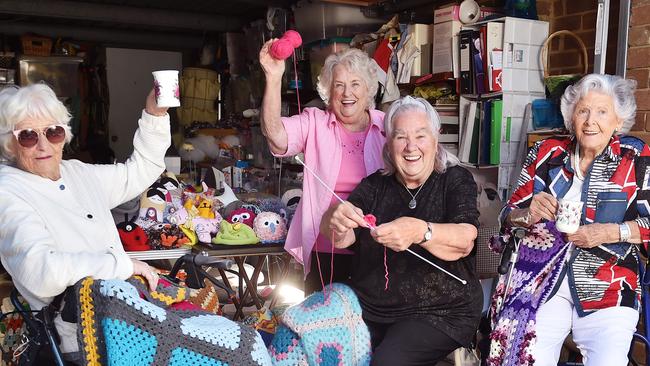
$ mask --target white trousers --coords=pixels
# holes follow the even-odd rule
[[[558,361],[563,343],[567,335],[572,332],[574,341],[580,350],[585,366],[628,366],[628,360],[627,356],[640,314],[632,308],[624,307],[615,307],[599,310],[584,317],[579,317],[574,307],[569,288],[568,275],[566,275],[557,293],[547,302],[538,309],[536,320],[536,334],[537,338],[533,353],[535,360],[535,366],[556,366]]]

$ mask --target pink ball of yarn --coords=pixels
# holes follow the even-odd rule
[[[302,39],[300,35],[297,31],[293,30],[289,30],[285,32],[285,34],[281,37],[289,40],[291,44],[294,48],[300,47],[302,43]]]
[[[286,38],[281,38],[273,43],[270,48],[270,53],[272,57],[278,60],[284,60],[290,56],[293,52],[294,48],[289,40],[285,39]]]

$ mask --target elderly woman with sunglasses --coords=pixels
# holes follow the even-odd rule
[[[12,277],[15,286],[34,310],[41,309],[67,288],[86,276],[91,276],[97,279],[125,279],[135,274],[144,276],[153,290],[157,284],[158,277],[155,271],[144,262],[130,259],[123,249],[111,214],[110,209],[138,195],[164,171],[164,155],[170,144],[169,117],[165,108],[157,108],[152,91],[148,97],[134,139],[134,152],[126,163],[113,165],[93,165],[74,160],[62,160],[63,148],[72,138],[69,123],[71,116],[52,90],[42,83],[19,88],[10,88],[0,91],[0,153],[9,163],[0,166],[0,257],[2,264]],[[77,351],[76,326],[57,317],[54,322],[61,337],[61,349],[64,354]]]

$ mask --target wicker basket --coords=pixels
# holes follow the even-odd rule
[[[21,35],[21,41],[24,55],[33,56],[50,56],[52,47],[52,40],[46,37],[37,36],[31,35]]]
[[[540,63],[543,74],[544,83],[552,100],[560,101],[559,100],[567,87],[573,84],[588,72],[588,59],[586,47],[584,43],[575,33],[565,30],[561,30],[553,33],[548,37],[541,48],[540,57]],[[584,64],[583,74],[579,74],[549,75],[548,66],[548,49],[553,39],[561,35],[570,36],[574,38],[581,48],[582,60]]]

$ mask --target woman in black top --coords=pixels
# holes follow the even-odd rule
[[[477,235],[478,215],[476,204],[477,188],[469,171],[455,165],[459,161],[438,143],[440,124],[438,115],[428,102],[420,98],[405,97],[393,103],[384,120],[387,139],[384,149],[385,169],[366,177],[350,195],[348,201],[333,208],[325,217],[320,231],[331,238],[337,248],[349,248],[355,252],[351,286],[355,291],[362,306],[364,320],[369,327],[373,350],[372,365],[432,365],[455,349],[469,344],[478,326],[482,305],[482,291],[474,270],[474,240]],[[406,251],[411,250],[466,281],[466,285]],[[376,216],[376,229],[370,230],[363,218],[364,213]]]

